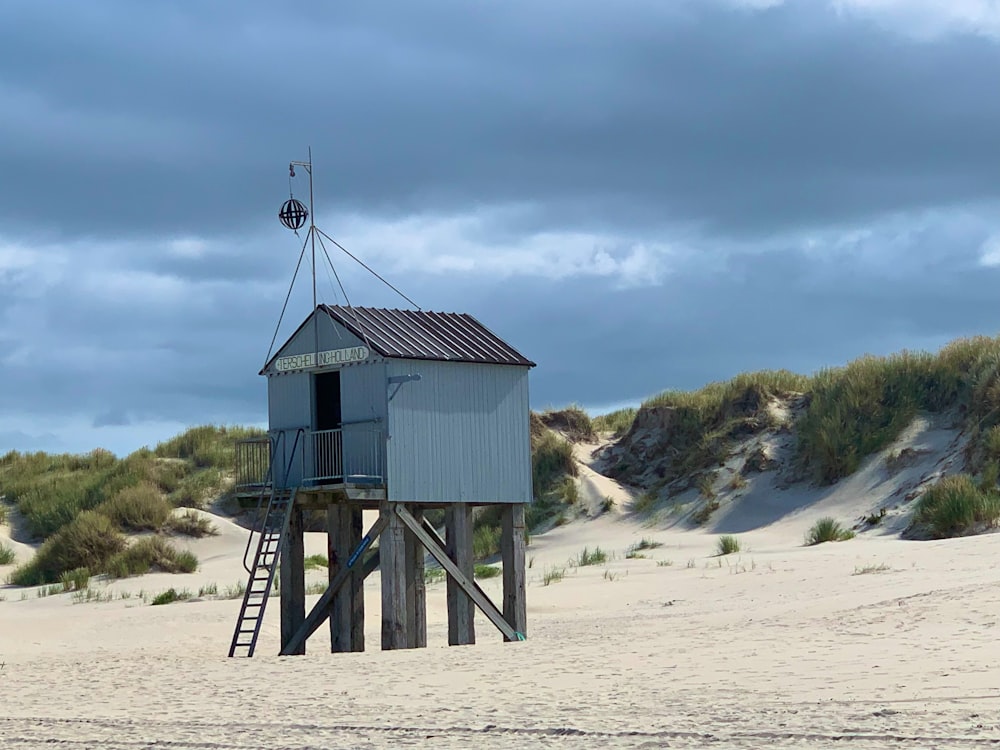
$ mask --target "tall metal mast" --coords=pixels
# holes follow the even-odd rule
[[[311,245],[312,304],[314,315],[317,307],[316,249],[316,234],[314,204],[314,194],[311,149],[311,145],[308,149],[308,161],[291,161],[289,165],[289,173],[291,177],[295,176],[294,167],[299,166],[304,168],[309,176],[309,207],[308,211],[310,224],[308,232]],[[319,350],[318,339],[318,321],[314,318],[313,324],[314,338],[314,366],[318,364],[318,354]]]

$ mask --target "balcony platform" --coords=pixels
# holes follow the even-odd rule
[[[331,505],[346,502],[359,504],[366,509],[378,509],[380,503],[386,499],[386,489],[384,484],[367,482],[330,482],[313,484],[297,488],[295,505],[304,509],[325,509]],[[263,492],[265,505],[271,488],[258,486],[241,486],[233,493],[241,508],[256,508]]]

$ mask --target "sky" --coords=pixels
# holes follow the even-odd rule
[[[305,200],[309,188],[302,172],[289,184],[287,162],[314,156],[317,225],[426,309],[469,312],[539,365],[529,380],[534,409],[577,403],[597,413],[673,388],[690,389],[753,369],[785,368],[808,373],[871,353],[938,348],[953,338],[1000,331],[1000,7],[996,0],[576,0],[300,2],[288,7],[256,0],[208,3],[7,0],[0,15],[0,450],[86,451],[99,446],[123,455],[197,424],[265,424],[267,383],[257,373],[267,354],[303,241],[277,223],[276,212],[291,190]],[[404,301],[331,246],[331,258],[353,305],[407,306]],[[279,342],[310,312],[309,274],[293,287]],[[317,284],[321,302],[345,301],[321,263]]]

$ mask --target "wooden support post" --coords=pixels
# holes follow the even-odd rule
[[[422,524],[418,523],[403,505],[398,505],[397,513],[404,523],[418,538],[425,547],[475,604],[508,640],[522,640],[506,621],[501,612],[493,603],[474,579],[466,576],[447,555],[444,547],[433,528],[428,529],[426,522]]]
[[[503,506],[502,516],[501,551],[503,570],[503,612],[504,618],[514,631],[525,637],[527,633],[526,590],[525,569],[525,507],[522,503]]]
[[[364,628],[363,565],[356,564],[351,575],[333,598],[330,620],[331,652],[364,651]],[[344,503],[329,505],[327,512],[328,539],[329,581],[333,582],[361,541],[362,535],[362,522],[360,506]]]
[[[470,580],[474,579],[472,516],[472,509],[468,504],[461,503],[450,505],[446,511],[446,543],[448,556],[458,569]],[[456,579],[449,573],[447,581],[447,600],[449,645],[475,644],[474,612],[475,608],[473,602]]]
[[[365,611],[364,582],[367,576],[371,571],[363,565],[363,560],[359,560],[352,569],[351,578],[349,582],[350,587],[349,605],[351,609],[351,650],[357,652],[365,651]],[[364,534],[362,509],[361,505],[352,503],[347,505],[345,509],[348,516],[350,529],[348,535],[351,543],[349,548],[354,549],[360,544]]]
[[[421,648],[427,646],[426,629],[426,592],[424,578],[424,567],[425,551],[420,541],[408,527],[405,531],[406,559],[407,647],[412,648]],[[410,513],[418,523],[422,523],[423,511],[417,506],[410,506]]]
[[[328,588],[316,603],[290,641],[283,646],[282,655],[298,653],[297,649],[304,646],[306,641],[330,615],[334,597],[350,576],[354,575],[355,565],[371,572],[362,559],[365,551],[379,536],[388,524],[388,517],[383,513],[364,537],[359,545],[347,560],[346,569],[342,567]]]
[[[301,507],[293,506],[290,512],[289,524],[283,539],[280,560],[280,625],[282,653],[293,654],[305,654],[305,641],[296,648],[286,652],[286,648],[305,621],[305,586],[303,516]]]
[[[381,508],[381,513],[388,521],[380,541],[381,594],[382,604],[382,650],[388,650],[407,648],[406,565],[404,524],[395,512],[395,503],[384,502]]]

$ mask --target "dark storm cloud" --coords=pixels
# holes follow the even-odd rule
[[[514,202],[536,206],[525,226],[656,228],[681,221],[732,233],[857,220],[885,211],[996,198],[1000,160],[1000,100],[993,95],[1000,48],[989,40],[962,35],[920,42],[830,11],[820,3],[798,3],[756,12],[715,3],[583,3],[395,3],[349,7],[304,3],[291,12],[262,3],[216,4],[186,11],[163,5],[105,2],[66,6],[40,2],[7,6],[0,32],[0,167],[0,216],[7,226],[106,237],[127,234],[223,234],[269,221],[283,190],[282,165],[312,143],[322,167],[321,197],[330,205],[371,214],[465,211],[475,205]]]
[[[105,443],[120,452],[166,437],[182,424],[265,420],[263,362],[303,240],[278,229],[274,214],[287,193],[285,165],[315,147],[322,224],[428,309],[469,311],[539,364],[531,382],[533,404],[604,404],[642,398],[667,387],[689,388],[748,369],[784,367],[802,371],[904,347],[936,347],[955,336],[1000,329],[995,293],[1000,269],[981,265],[984,248],[1000,236],[1000,100],[994,94],[1000,47],[988,38],[948,34],[919,41],[814,1],[760,10],[694,0],[674,3],[476,3],[297,4],[294,10],[259,2],[189,6],[118,2],[5,4],[0,31],[0,447],[82,449]],[[330,248],[355,304],[399,306],[403,302]],[[279,345],[312,306],[305,267],[278,336]],[[320,300],[340,302],[342,293],[320,270]],[[301,173],[293,188],[304,198],[307,184]]]

